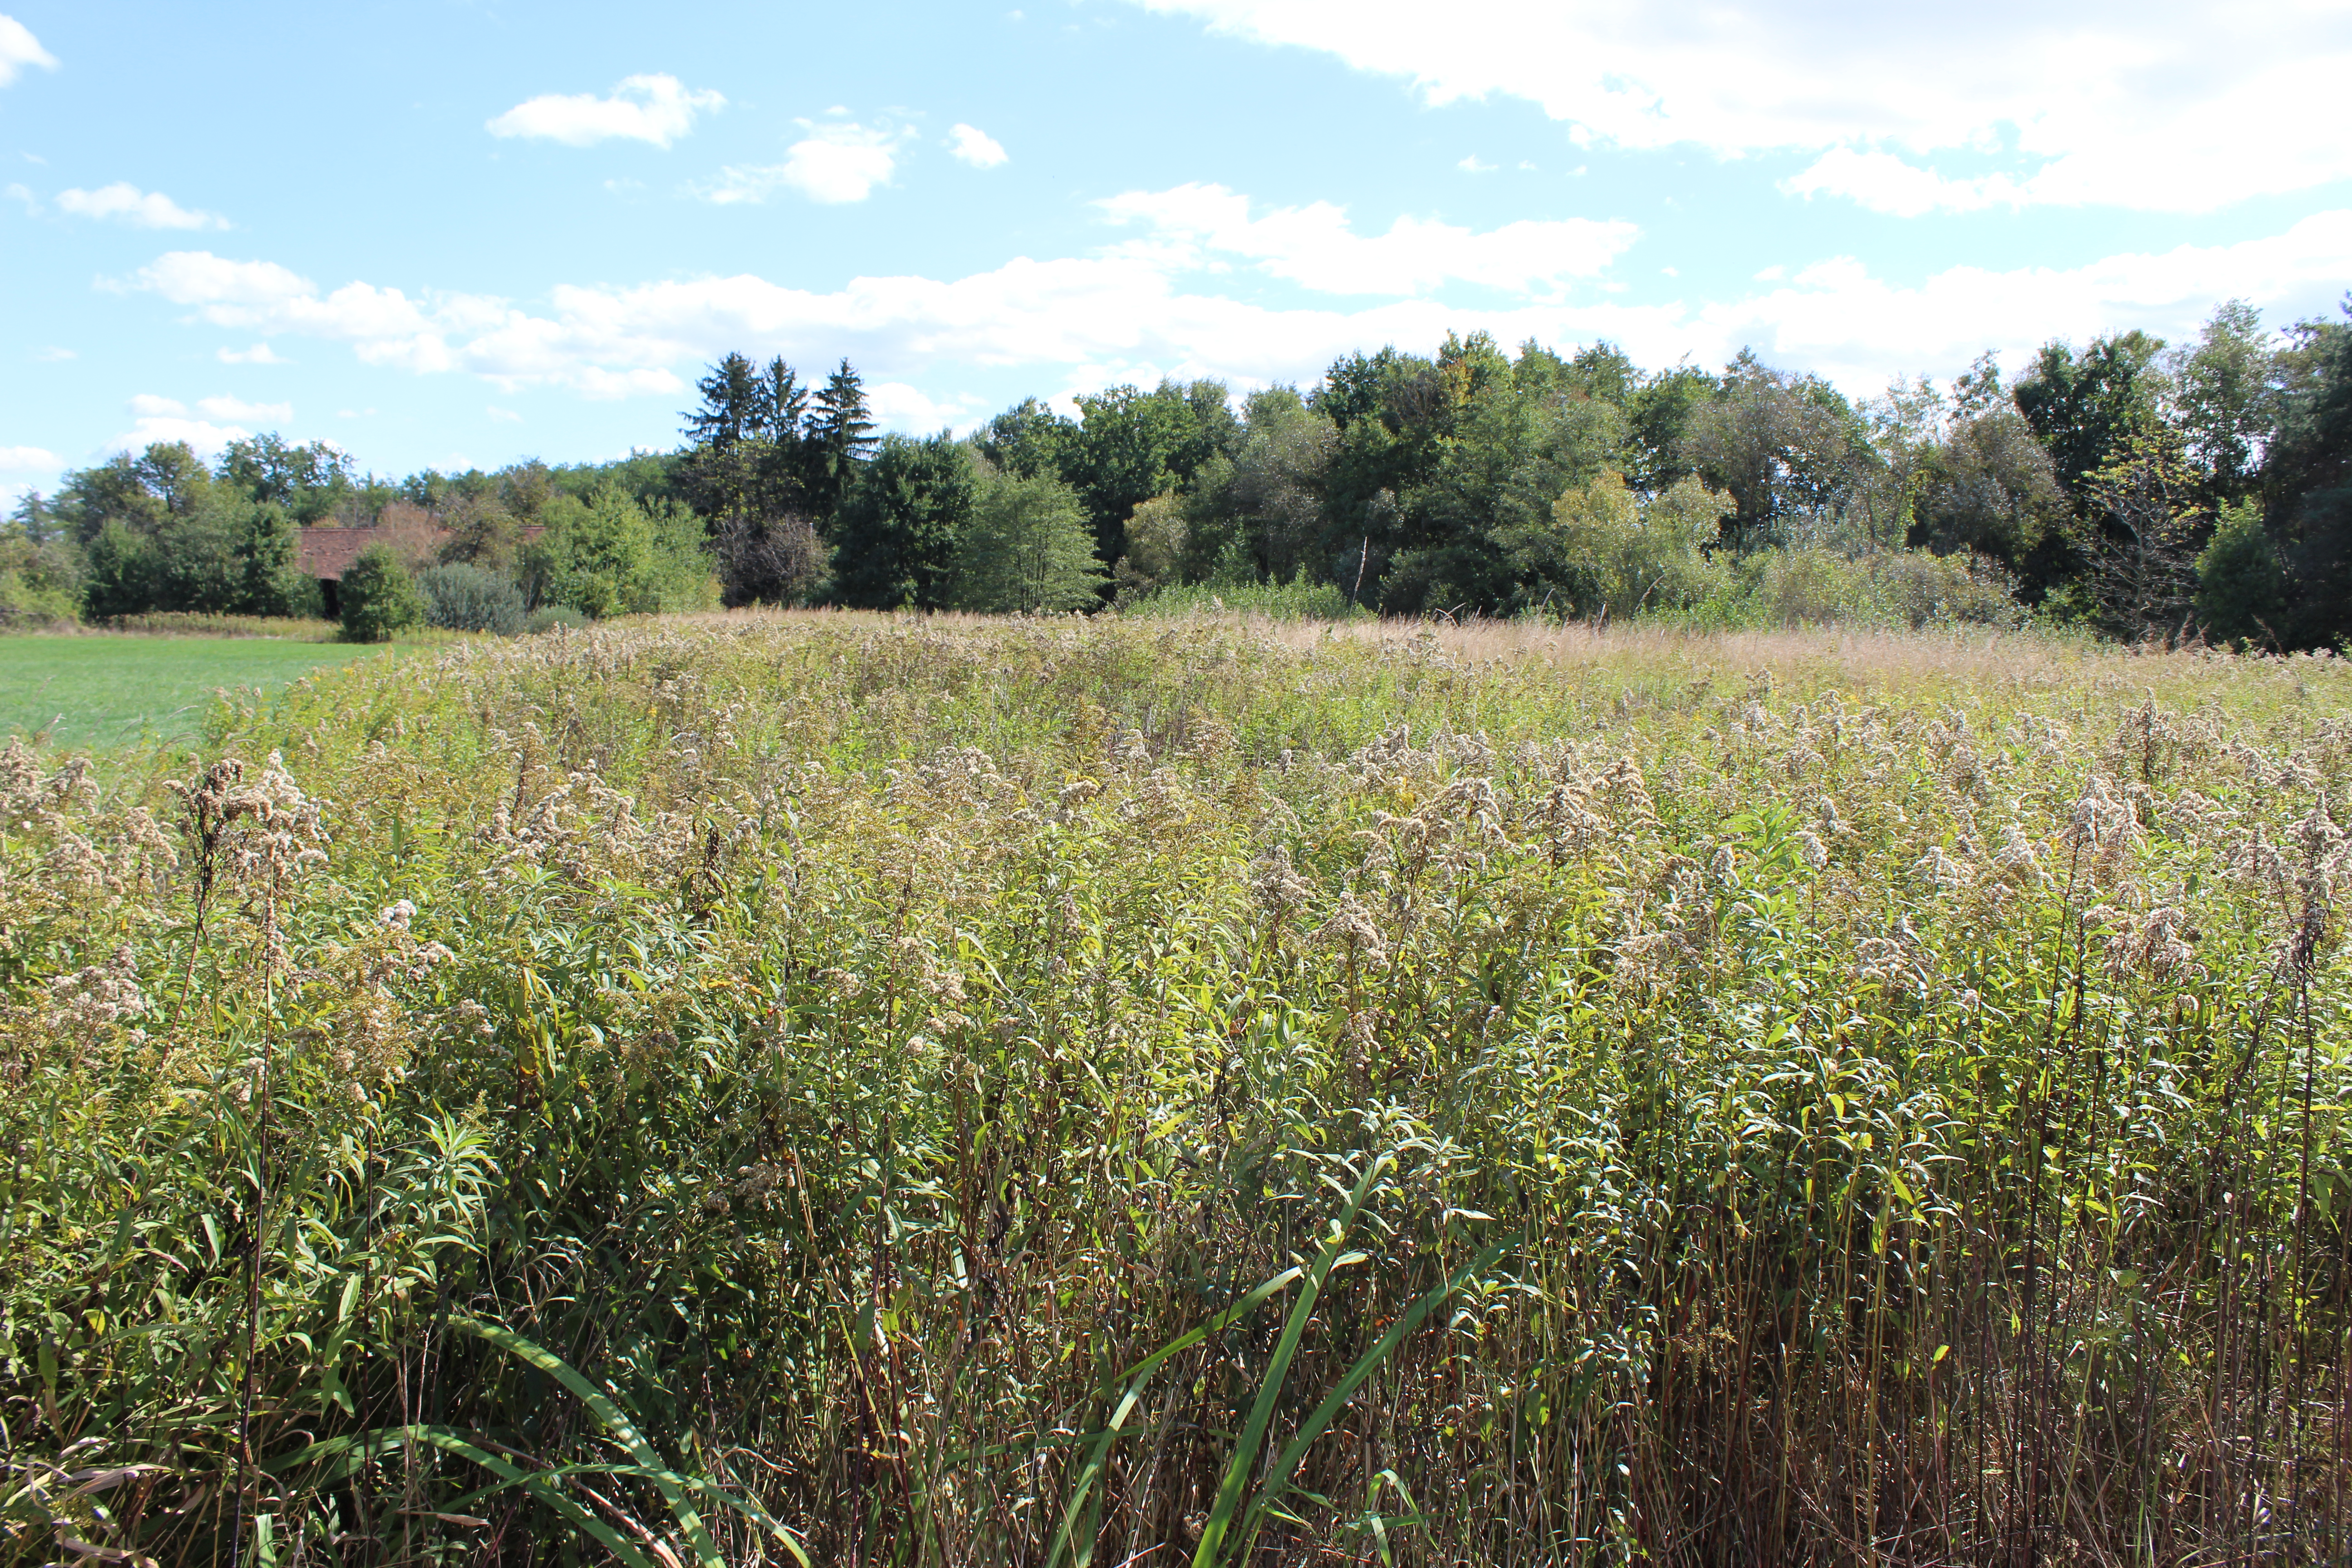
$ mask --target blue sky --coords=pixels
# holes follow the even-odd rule
[[[187,438],[203,449],[263,428],[336,442],[373,471],[597,458],[673,443],[695,374],[725,350],[782,354],[812,374],[850,356],[891,426],[963,428],[1013,401],[1173,374],[1305,383],[1349,348],[1431,348],[1449,327],[1565,345],[1611,337],[1645,363],[1721,362],[1743,345],[1866,395],[1897,374],[1948,375],[1990,347],[2014,367],[2039,342],[2142,325],[2179,341],[2223,298],[2251,299],[2274,325],[2330,310],[2352,280],[2352,147],[2338,110],[2352,68],[2352,4],[1911,7],[1726,1],[1701,12],[1526,0],[1030,0],[1019,9],[909,4],[668,7],[435,0],[324,5],[0,0],[0,496],[152,438]]]

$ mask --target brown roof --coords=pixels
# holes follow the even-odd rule
[[[299,530],[297,562],[301,575],[321,580],[339,580],[370,545],[379,542],[399,545],[421,542],[429,549],[436,549],[447,539],[446,531],[438,530],[420,542],[413,531],[373,528],[313,525]],[[545,525],[526,525],[516,530],[518,542],[527,542],[545,532]]]

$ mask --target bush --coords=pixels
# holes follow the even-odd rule
[[[1168,618],[1197,614],[1235,613],[1276,621],[1338,621],[1371,618],[1371,612],[1349,603],[1344,591],[1333,584],[1309,584],[1302,579],[1287,584],[1228,584],[1163,587],[1119,605],[1121,614],[1136,617]]]
[[[2243,642],[2268,637],[2284,618],[2285,581],[2276,552],[2258,507],[2249,504],[2224,509],[2212,538],[2197,560],[2197,613],[2212,636]]]
[[[58,542],[38,542],[0,534],[0,630],[30,628],[76,621],[81,598],[80,558],[69,546]]]
[[[521,551],[520,574],[530,604],[569,604],[592,618],[709,608],[719,600],[719,587],[699,521],[681,508],[665,501],[649,508],[617,487],[607,484],[583,501],[561,496],[547,506],[548,531]]]
[[[477,565],[457,563],[426,568],[414,577],[427,624],[447,629],[509,636],[521,632],[527,614],[520,591],[509,577]]]
[[[375,544],[363,551],[341,580],[341,621],[345,641],[375,642],[386,640],[394,633],[423,623],[425,609],[415,582],[400,557],[389,546]]]
[[[1579,585],[1578,606],[1589,615],[1622,617],[1696,603],[1717,584],[1702,548],[1717,537],[1721,521],[1736,510],[1732,498],[1686,477],[1659,497],[1644,501],[1634,496],[1616,471],[1609,470],[1587,486],[1567,489],[1554,505],[1549,536],[1519,541],[1522,551]]]
[[[576,630],[584,628],[589,623],[589,617],[570,605],[550,605],[541,606],[530,612],[524,623],[523,629],[528,634],[536,635],[558,629]]]
[[[2016,599],[2014,579],[1996,560],[1972,553],[1937,554],[1923,551],[1897,551],[1869,557],[1872,597],[1885,618],[1914,628],[1957,624],[2014,626],[2023,619],[2023,610]]]
[[[215,638],[259,638],[327,643],[341,635],[337,624],[314,616],[300,617],[258,616],[194,612],[156,612],[146,614],[109,616],[93,624],[107,631],[146,636],[180,636]]]
[[[730,606],[756,604],[791,605],[804,602],[820,587],[828,572],[829,552],[810,521],[793,513],[763,520],[730,518],[722,524],[713,543],[723,602]]]
[[[1761,551],[1739,562],[1730,582],[1692,615],[1694,622],[1718,626],[1848,624],[1915,628],[1958,625],[2012,626],[2022,623],[2026,614],[2014,596],[2012,577],[1997,563],[1970,553],[1941,555],[1923,551],[1892,551],[1855,557],[1824,549]]]

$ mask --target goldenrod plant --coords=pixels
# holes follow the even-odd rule
[[[22,1562],[832,1563],[2318,1563],[2352,1549],[2352,980],[2342,942],[2352,675],[2336,657],[2133,652],[2003,630],[1698,634],[1650,626],[1246,621],[1213,612],[1175,620],[753,615],[614,624],[359,663],[215,710],[205,752],[0,752],[0,1554]]]

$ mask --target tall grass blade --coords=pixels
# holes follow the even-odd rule
[[[1343,1257],[1349,1233],[1380,1174],[1393,1160],[1384,1154],[1370,1158],[1310,1270],[1262,1376],[1261,1385],[1226,1470],[1193,1558],[1195,1568],[1215,1568],[1223,1539],[1230,1529],[1250,1470],[1278,1403],[1290,1364],[1326,1279]]]

